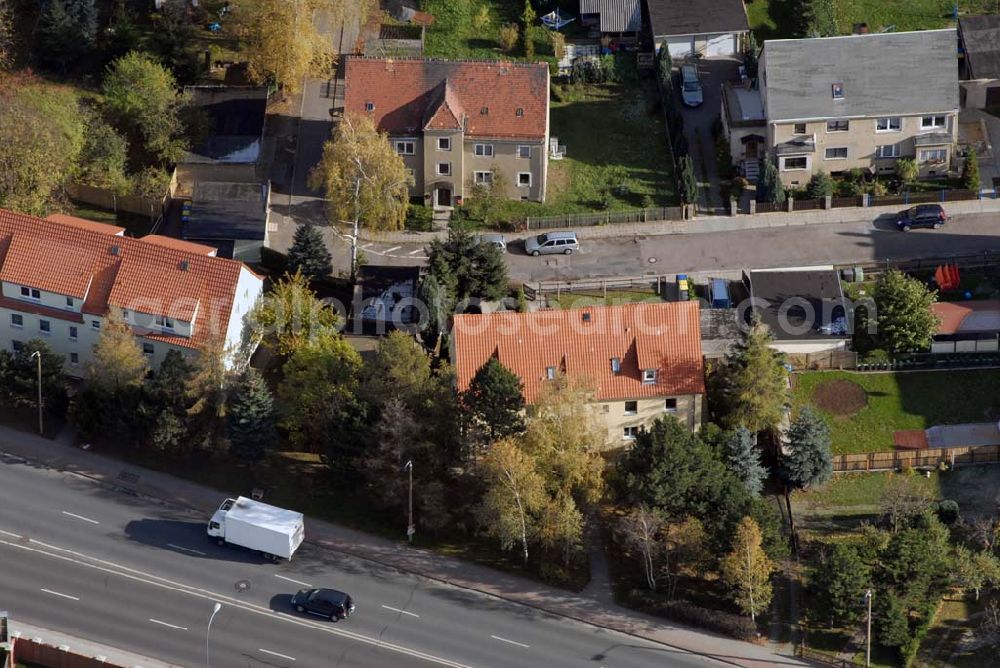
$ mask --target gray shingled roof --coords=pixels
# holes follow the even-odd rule
[[[646,0],[653,37],[711,34],[750,31],[743,0]]]
[[[638,32],[641,28],[641,11],[640,0],[580,0],[580,14],[600,14],[600,31],[608,33],[627,32]]]
[[[957,110],[959,106],[957,52],[957,38],[955,28],[929,31],[858,35],[814,39],[770,40],[765,42],[761,62],[765,73],[763,84],[766,90],[766,113],[769,121],[822,118],[874,117]],[[843,84],[844,99],[835,100],[831,92],[833,84]]]
[[[984,16],[964,16],[959,19],[959,27],[966,54],[966,66],[971,79],[1000,79],[1000,15],[986,15]]]

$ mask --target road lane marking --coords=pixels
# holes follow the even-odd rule
[[[397,246],[392,247],[384,251],[382,252],[386,254],[387,254],[395,251],[400,249],[402,247],[397,245]]]
[[[18,538],[18,539],[22,538],[21,534],[19,534],[3,530],[0,530],[0,534],[1,534],[14,538]]]
[[[187,631],[189,627],[183,627],[175,625],[159,620],[153,618],[149,618],[150,622],[164,626],[174,629]]]
[[[292,661],[296,661],[297,660],[293,657],[276,652],[261,648],[259,648],[258,651],[274,656],[284,659]]]
[[[311,587],[313,585],[278,574],[274,574],[275,577],[284,580],[307,587]]]
[[[409,252],[408,255],[412,255],[411,256],[416,254],[422,252],[423,249],[419,248]]]
[[[500,641],[514,645],[524,648],[530,648],[530,645],[525,644],[504,638],[495,635],[491,635],[491,638]]]
[[[167,547],[201,556],[206,556],[207,553],[196,550],[173,544],[166,544]]]
[[[66,511],[61,511],[64,515],[90,523],[97,525],[101,523],[100,522],[89,518]]]
[[[51,590],[42,588],[40,590],[49,594],[68,599],[76,601],[81,600],[77,597],[65,594]]]
[[[411,616],[419,619],[419,615],[414,613],[393,607],[385,605],[381,605],[382,608],[398,613],[405,615]]]
[[[212,591],[176,582],[163,577],[65,548],[29,538],[24,543],[0,539],[0,544],[22,551],[35,553],[138,582],[213,602],[223,601],[233,606],[263,617],[268,617],[317,631],[353,640],[452,668],[472,668],[466,664],[355,632],[336,628],[287,615],[281,615],[266,607]]]

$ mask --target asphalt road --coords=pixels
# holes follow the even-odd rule
[[[205,518],[158,503],[122,494],[68,474],[9,462],[0,464],[0,603],[14,618],[189,667],[204,663],[206,625],[214,600],[224,604],[211,629],[211,665],[220,668],[255,666],[548,666],[634,667],[719,665],[709,659],[549,615],[530,608],[448,586],[309,545],[303,546],[292,561],[278,565],[263,562],[245,550],[216,546],[205,537]],[[290,595],[303,585],[336,587],[352,593],[358,607],[351,619],[337,623],[297,615],[289,606]]]

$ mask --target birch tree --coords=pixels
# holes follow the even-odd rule
[[[492,446],[481,464],[480,473],[487,488],[477,514],[484,533],[499,540],[503,549],[508,550],[520,543],[524,563],[528,561],[529,553],[528,548],[529,542],[537,533],[536,515],[545,507],[547,500],[542,477],[537,473],[534,461],[510,439],[503,439]]]
[[[762,548],[761,532],[755,521],[749,517],[744,517],[737,528],[733,543],[733,549],[721,562],[722,579],[732,590],[734,600],[744,613],[749,614],[754,623],[757,612],[765,609],[769,606],[773,594],[770,579],[774,567]]]
[[[656,591],[660,568],[658,564],[663,548],[660,538],[666,523],[664,515],[660,512],[644,505],[635,509],[621,520],[618,527],[620,537],[626,547],[637,552],[643,563],[643,568],[647,584],[651,591]]]

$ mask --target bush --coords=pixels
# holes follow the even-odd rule
[[[830,176],[825,172],[819,171],[812,176],[807,186],[807,193],[810,198],[817,199],[833,194],[834,188],[834,183]]]
[[[681,599],[669,600],[655,593],[638,589],[632,589],[625,596],[624,604],[648,613],[674,621],[710,630],[744,641],[756,640],[757,629],[754,623],[748,618],[725,611],[705,608]]]
[[[919,172],[920,171],[914,158],[900,158],[896,164],[896,175],[905,183],[910,183],[917,180]]]
[[[433,226],[433,212],[432,208],[421,205],[417,205],[411,204],[407,211],[407,215],[404,226],[406,230],[421,231],[431,231]]]
[[[518,43],[520,34],[517,24],[509,23],[502,26],[499,31],[500,42],[502,50],[506,53],[511,53]]]
[[[935,503],[932,507],[941,522],[946,525],[952,525],[959,519],[959,506],[956,501],[949,499],[945,499]]]

